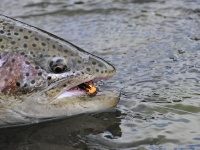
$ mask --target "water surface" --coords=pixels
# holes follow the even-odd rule
[[[93,149],[173,149],[175,148],[200,149],[200,131],[199,127],[200,119],[200,31],[200,1],[196,0],[112,0],[105,1],[101,0],[71,0],[67,1],[63,0],[18,0],[14,1],[10,0],[1,0],[0,12],[5,15],[15,18],[48,31],[61,37],[96,55],[104,58],[115,66],[117,70],[117,74],[110,80],[107,81],[100,87],[106,90],[116,90],[121,91],[121,100],[117,108],[106,112],[99,113],[74,117],[67,119],[28,126],[4,129],[0,130],[0,149],[13,150],[13,149],[34,150]]]

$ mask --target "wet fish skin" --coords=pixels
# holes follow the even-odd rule
[[[109,64],[105,64],[103,60],[88,53],[80,49],[69,43],[66,43],[66,41],[62,41],[53,37],[48,34],[41,31],[35,28],[27,26],[26,24],[15,21],[6,17],[1,16],[0,25],[1,30],[0,31],[0,51],[5,51],[10,53],[13,52],[18,54],[24,56],[24,60],[29,63],[30,62],[34,63],[35,67],[42,68],[40,71],[42,75],[41,75],[44,79],[42,80],[47,80],[46,75],[47,73],[52,80],[47,81],[50,83],[64,78],[68,75],[74,76],[78,74],[82,77],[82,75],[87,74],[93,75],[96,74],[100,77],[105,78],[111,76],[115,73],[115,69]],[[24,84],[29,84],[25,88],[37,87],[37,83],[35,79],[34,79],[32,74],[36,75],[29,70],[23,74],[19,82],[22,88]],[[52,70],[49,66],[49,64],[59,60],[63,61],[66,65],[67,69],[65,76],[64,74],[60,75],[51,73]],[[29,72],[29,78],[25,75]],[[93,68],[90,67],[93,66]]]
[[[108,108],[115,107],[119,100],[119,93],[98,93],[97,96],[91,97],[85,95],[69,97],[65,97],[63,93],[73,87],[85,82],[92,80],[97,81],[103,79],[107,79],[111,77],[115,74],[115,68],[104,60],[85,51],[69,42],[47,32],[5,16],[0,15],[0,96],[0,124],[15,124],[18,122],[30,122],[30,120],[45,118],[68,116],[80,113],[95,111],[97,111]]]

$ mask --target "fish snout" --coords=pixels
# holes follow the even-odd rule
[[[86,65],[84,70],[88,73],[86,74],[90,74],[94,76],[96,80],[106,80],[110,78],[115,75],[116,71],[114,67],[114,66],[111,65],[111,64],[104,60],[98,57],[94,56],[95,57],[90,57],[88,64]]]

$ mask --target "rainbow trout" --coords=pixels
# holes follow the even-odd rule
[[[8,17],[0,15],[0,126],[5,126],[25,124],[34,123],[51,119],[76,115],[79,114],[99,111],[114,107],[119,103],[119,94],[114,92],[100,92],[94,85],[95,82],[102,80],[106,80],[115,74],[115,70],[113,66],[102,59],[87,52],[67,41],[45,31]]]

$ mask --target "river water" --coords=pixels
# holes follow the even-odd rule
[[[121,100],[117,108],[106,112],[83,115],[66,119],[28,126],[4,129],[0,129],[0,150],[57,150],[80,149],[122,149],[126,150],[133,149],[200,149],[200,66],[200,0],[86,0],[14,0],[1,0],[0,9],[0,13],[12,17],[50,32],[63,38],[88,51],[105,59],[111,63],[116,67],[117,73],[113,78],[105,82],[101,87],[107,90],[117,90],[121,92]]]

